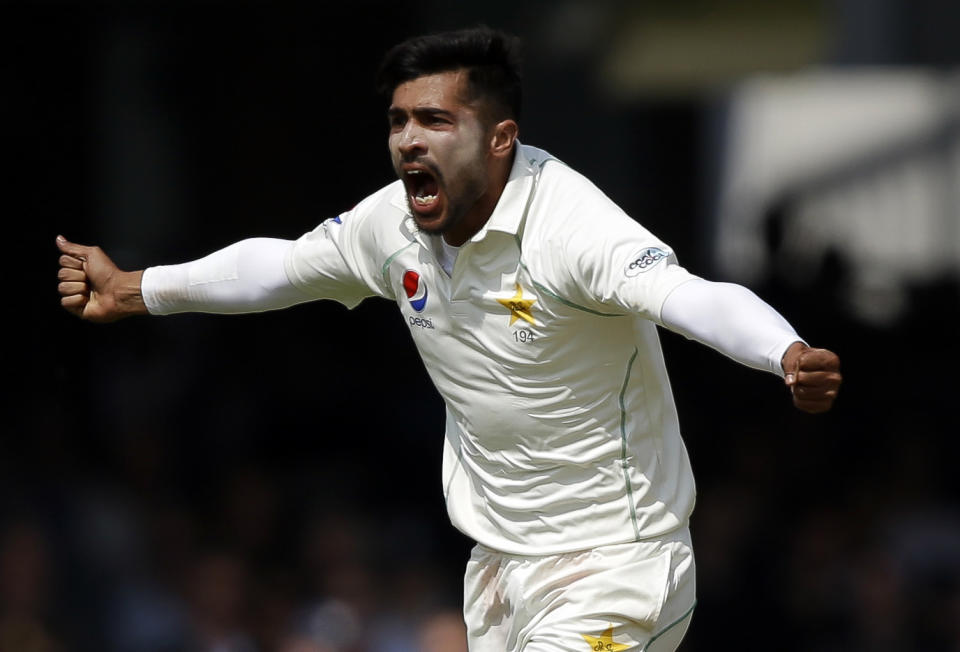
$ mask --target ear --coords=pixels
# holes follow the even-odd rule
[[[513,150],[513,146],[518,134],[519,128],[516,122],[511,119],[507,119],[495,124],[492,131],[490,143],[490,154],[496,158],[503,158],[511,155]]]

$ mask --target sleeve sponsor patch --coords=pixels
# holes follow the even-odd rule
[[[660,261],[670,256],[673,252],[656,247],[648,247],[638,251],[631,256],[625,266],[624,271],[625,276],[632,277],[648,270],[654,266]]]

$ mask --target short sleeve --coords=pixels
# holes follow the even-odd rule
[[[363,201],[350,211],[325,221],[295,241],[285,261],[285,270],[291,283],[310,296],[335,300],[351,308],[369,296],[391,296],[391,290],[384,282],[379,272],[376,236],[376,212],[383,203],[382,191]]]
[[[582,176],[567,171],[562,183],[554,184],[556,189],[550,199],[554,215],[562,215],[549,237],[549,255],[558,261],[547,266],[552,267],[551,276],[561,284],[560,293],[570,297],[577,303],[606,314],[636,314],[661,324],[660,311],[666,297],[679,285],[697,277],[680,266],[672,249],[627,214]]]
[[[577,261],[576,268],[581,288],[592,299],[610,310],[639,315],[660,324],[662,305],[669,294],[678,286],[697,277],[680,265],[673,250],[640,225],[625,216],[623,220],[618,220],[602,229],[592,230],[592,239],[571,240],[572,258]]]

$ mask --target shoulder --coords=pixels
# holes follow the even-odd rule
[[[534,197],[531,203],[528,225],[531,237],[541,245],[559,253],[577,254],[595,252],[599,243],[610,243],[624,240],[649,239],[650,234],[588,178],[562,161],[543,152],[545,156],[539,173]]]
[[[672,249],[630,216],[584,175],[556,159],[551,159],[542,167],[523,242],[526,261],[545,283],[554,286],[559,293],[568,292],[572,296],[581,295],[586,302],[595,301],[605,304],[615,303],[624,307],[626,302],[613,301],[613,296],[625,281],[638,286],[655,277],[646,271],[658,267],[659,261],[671,259],[674,263]]]
[[[384,285],[381,270],[383,260],[409,244],[409,234],[405,222],[407,214],[404,208],[401,183],[397,182],[384,187],[368,196],[351,209],[322,222],[312,231],[305,234],[293,244],[286,263],[288,276],[295,284],[318,297],[336,298],[349,306],[372,293],[391,297],[391,289]]]
[[[323,222],[317,229],[334,229],[342,232],[342,237],[365,250],[368,255],[373,254],[377,249],[395,247],[399,241],[408,241],[411,237],[411,219],[402,183],[398,180],[382,188],[363,199],[351,209]]]
[[[554,193],[562,195],[584,195],[588,198],[609,200],[597,186],[584,175],[557,157],[544,150],[529,146],[523,145],[520,150],[527,160],[530,167],[539,169],[539,183],[542,188],[548,188]]]
[[[541,150],[533,149],[532,157],[540,161],[536,192],[531,216],[535,221],[547,220],[551,230],[559,229],[564,232],[582,232],[586,235],[600,235],[604,230],[612,227],[621,228],[637,224],[627,214],[590,179],[563,161]]]
[[[347,220],[359,220],[374,223],[398,223],[403,221],[408,214],[405,203],[402,183],[398,180],[383,187],[360,201],[351,209],[333,218],[336,223],[345,224]]]
[[[295,254],[304,257],[325,256],[328,248],[333,245],[346,258],[368,258],[377,259],[379,251],[396,247],[408,231],[405,222],[409,216],[405,207],[402,183],[397,181],[381,188],[363,199],[352,208],[321,222],[311,231],[304,234],[296,241]]]

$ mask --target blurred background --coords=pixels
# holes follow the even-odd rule
[[[387,47],[412,34],[484,23],[518,33],[526,44],[524,141],[546,149],[580,171],[677,251],[683,264],[706,278],[744,283],[779,309],[808,341],[840,353],[846,382],[833,413],[815,418],[795,412],[779,379],[746,369],[668,332],[662,339],[700,494],[692,525],[698,560],[699,604],[683,650],[960,651],[960,487],[956,420],[960,251],[960,4],[943,0],[785,0],[382,2],[355,0],[349,3],[155,2],[5,2],[0,10],[0,111],[7,171],[2,181],[14,302],[7,306],[7,407],[0,440],[0,652],[103,651],[457,652],[462,649],[461,575],[471,544],[447,523],[439,479],[443,410],[393,305],[372,299],[352,311],[319,302],[276,314],[240,317],[178,316],[95,326],[77,321],[57,306],[55,234],[102,247],[125,269],[189,260],[248,236],[296,237],[390,181],[384,103],[371,89],[376,65]]]

